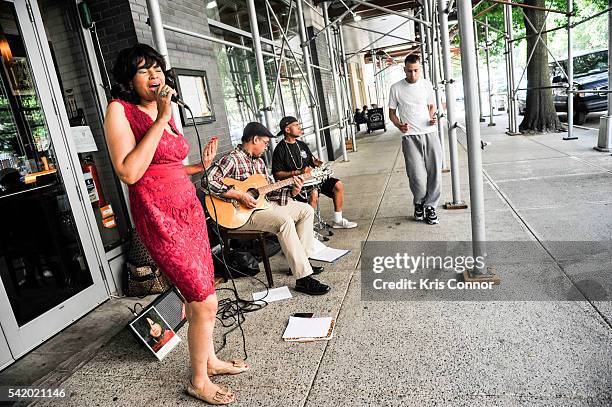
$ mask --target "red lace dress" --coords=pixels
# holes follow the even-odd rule
[[[175,136],[164,130],[150,166],[140,180],[129,186],[130,206],[136,229],[148,251],[161,269],[177,287],[188,302],[205,300],[207,296],[215,292],[214,285],[214,271],[204,212],[193,185],[185,171],[182,161],[188,154],[189,146],[183,135]],[[124,106],[125,113],[137,143],[142,139],[153,122],[150,116],[133,104],[119,100],[115,100]],[[178,134],[172,120],[169,125]]]

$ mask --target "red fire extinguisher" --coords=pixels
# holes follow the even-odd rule
[[[88,192],[90,199],[92,203],[97,201],[99,207],[103,207],[107,205],[103,194],[102,187],[94,161],[92,156],[88,155],[83,159],[82,169],[84,174]]]

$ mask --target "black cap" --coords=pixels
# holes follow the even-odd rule
[[[297,118],[296,118],[292,116],[286,116],[281,119],[279,125],[280,131],[277,136],[284,136],[284,133],[287,126],[295,122],[298,122]]]
[[[274,138],[275,137],[265,126],[258,122],[249,122],[245,127],[243,131],[242,141],[247,142],[255,136]]]

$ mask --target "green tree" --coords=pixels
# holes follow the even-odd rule
[[[562,14],[550,14],[548,27],[546,28],[547,11],[524,8],[522,12],[519,7],[513,7],[513,34],[526,37],[527,43],[527,61],[533,51],[533,55],[527,67],[527,86],[526,113],[522,122],[519,127],[522,132],[542,132],[563,130],[555,110],[552,95],[552,89],[532,89],[542,87],[551,86],[549,62],[549,55],[544,44],[548,44],[548,38],[554,37],[557,43],[553,50],[566,49],[559,41],[564,35],[565,30],[559,30],[552,33],[550,37],[544,33],[539,41],[536,33],[544,26],[544,30],[567,23]],[[586,17],[606,8],[607,0],[574,0],[573,7],[576,13],[576,20]],[[596,44],[603,44],[602,32],[588,33],[588,27],[584,27],[581,31],[577,30],[577,38],[587,43],[584,47],[592,47]],[[567,10],[567,0],[524,0],[524,4],[561,10]],[[499,5],[487,13],[490,26],[497,30],[503,31],[503,9]],[[497,41],[492,46],[491,52],[498,55],[503,51],[503,41]],[[483,2],[473,11],[476,16],[481,12],[491,6],[493,2]],[[525,18],[529,18],[530,25]]]

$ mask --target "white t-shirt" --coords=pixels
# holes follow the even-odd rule
[[[416,83],[408,83],[406,79],[402,79],[391,86],[388,105],[389,109],[396,109],[396,114],[403,123],[409,124],[409,130],[406,134],[411,135],[432,133],[436,131],[436,126],[429,124],[430,118],[428,105],[435,104],[435,96],[433,87],[430,81],[421,78]]]

